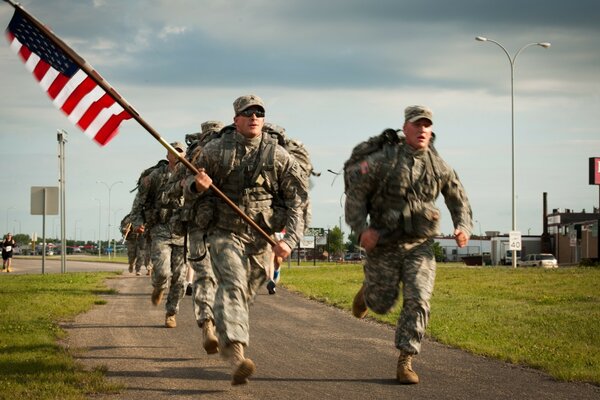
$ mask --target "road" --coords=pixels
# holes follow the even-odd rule
[[[175,330],[164,328],[164,304],[154,308],[150,301],[151,287],[149,277],[129,274],[123,265],[93,264],[86,266],[69,266],[67,270],[124,270],[124,274],[106,281],[109,287],[116,289],[116,294],[103,296],[108,302],[62,325],[68,333],[67,344],[86,368],[106,366],[108,378],[124,385],[126,389],[120,394],[99,397],[105,399],[270,399],[412,399],[595,399],[600,399],[600,387],[588,384],[559,382],[539,371],[469,354],[428,340],[424,342],[422,352],[412,365],[422,379],[419,385],[403,386],[395,383],[396,351],[393,346],[394,328],[367,319],[358,321],[351,314],[281,289],[273,297],[262,291],[251,309],[251,342],[246,354],[257,363],[257,371],[248,385],[230,386],[230,367],[216,355],[207,356],[201,346],[201,332],[194,321],[191,297],[187,296],[182,300]]]

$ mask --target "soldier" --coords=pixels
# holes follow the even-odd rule
[[[142,263],[143,255],[139,253],[139,247],[138,242],[143,239],[141,238],[142,234],[134,231],[132,227],[131,218],[130,214],[127,214],[122,220],[120,224],[120,229],[123,236],[123,241],[126,243],[129,268],[129,272],[133,273],[135,266],[136,275],[141,275],[140,271]]]
[[[215,205],[215,214],[209,230],[208,238],[210,254],[218,284],[216,293],[214,310],[217,333],[222,356],[230,361],[232,366],[232,385],[246,383],[255,370],[254,362],[244,356],[244,348],[249,344],[249,289],[256,286],[256,281],[264,283],[267,278],[265,270],[271,267],[272,253],[283,259],[289,256],[303,231],[302,197],[306,195],[298,164],[286,150],[267,134],[262,132],[265,113],[264,102],[256,95],[241,96],[234,101],[234,127],[206,145],[196,163],[199,173],[185,185],[185,190],[213,198]],[[250,226],[219,197],[213,197],[209,188],[214,180],[216,186],[266,232],[272,236],[273,198],[279,192],[286,206],[285,235],[272,249],[267,241]]]
[[[170,279],[170,285],[166,303],[165,327],[170,328],[176,328],[176,316],[181,298],[185,295],[185,281],[187,270],[187,265],[184,261],[184,243],[185,231],[181,223],[177,218],[173,218],[174,211],[183,205],[183,198],[173,199],[165,195],[165,189],[169,177],[174,170],[179,160],[173,153],[167,152],[168,164],[161,164],[148,175],[143,178],[132,207],[132,223],[135,228],[136,232],[142,233],[149,229],[152,242],[150,250],[152,263],[152,279],[153,291],[150,299],[154,305],[158,305],[161,301]],[[170,145],[181,154],[185,154],[186,146],[180,142],[175,142]]]
[[[440,213],[435,204],[436,198],[442,193],[453,220],[455,228],[454,233],[458,247],[464,247],[468,242],[472,227],[472,212],[465,192],[457,175],[438,154],[433,145],[434,135],[432,131],[433,118],[431,110],[424,106],[410,106],[405,109],[404,137],[399,138],[396,132],[392,131],[396,143],[361,154],[360,149],[368,148],[365,143],[376,143],[370,140],[356,147],[351,158],[345,163],[345,208],[346,222],[359,237],[360,244],[366,251],[365,275],[363,284],[353,300],[352,312],[358,319],[366,316],[368,308],[382,315],[390,310],[398,298],[400,281],[402,285],[403,306],[396,329],[395,346],[400,351],[397,368],[397,380],[403,384],[414,384],[419,382],[418,376],[412,369],[411,359],[420,352],[421,342],[430,316],[430,300],[433,289],[436,266],[432,245],[434,236],[438,234]]]
[[[198,326],[202,329],[203,337],[203,347],[208,354],[214,354],[218,352],[218,340],[215,334],[215,320],[213,311],[215,295],[217,284],[208,250],[206,236],[208,227],[214,213],[214,203],[207,197],[204,201],[185,201],[181,214],[181,218],[187,225],[189,252],[190,256],[189,261],[195,276],[193,283],[193,298],[194,310]],[[202,151],[204,144],[211,140],[211,135],[215,135],[223,128],[224,124],[218,121],[207,121],[201,124],[201,132],[197,134],[185,135],[188,146],[186,157],[190,162],[195,163]],[[182,187],[180,183],[191,172],[181,163],[169,183],[169,196],[180,196]]]

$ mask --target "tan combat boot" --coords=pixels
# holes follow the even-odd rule
[[[239,342],[232,342],[227,347],[226,353],[233,368],[232,371],[232,385],[244,384],[248,383],[248,378],[254,373],[256,368],[254,362],[250,359],[244,357],[244,346]]]
[[[167,313],[166,315],[165,322],[165,327],[170,328],[174,328],[177,326],[176,321],[176,317],[175,315],[171,315]]]
[[[398,359],[397,368],[397,379],[399,383],[404,384],[415,384],[419,383],[419,378],[417,374],[413,371],[411,363],[412,361],[412,355],[401,352]]]
[[[215,328],[212,319],[206,319],[202,325],[203,341],[203,347],[208,354],[214,354],[219,352],[218,340],[215,334]]]
[[[164,293],[164,289],[160,288],[154,288],[151,296],[151,300],[153,305],[157,306],[161,301]]]
[[[363,284],[355,296],[353,300],[352,307],[352,313],[355,317],[360,319],[364,318],[367,314],[368,310],[365,300],[364,295],[364,290],[365,288]]]

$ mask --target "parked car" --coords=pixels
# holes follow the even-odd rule
[[[544,253],[540,254],[530,254],[526,256],[524,260],[518,262],[519,266],[537,266],[545,268],[557,268],[558,264],[556,258],[551,254]]]

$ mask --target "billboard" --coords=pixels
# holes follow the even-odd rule
[[[600,157],[593,157],[589,158],[589,184],[592,185],[600,185]]]

